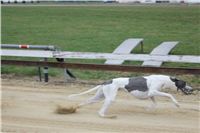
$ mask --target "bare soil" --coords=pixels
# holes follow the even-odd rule
[[[148,100],[138,100],[124,92],[119,92],[116,100],[110,108],[108,113],[116,114],[118,118],[112,119],[100,118],[97,113],[101,106],[102,102],[78,109],[76,113],[68,114],[58,114],[55,112],[58,106],[58,105],[65,106],[71,106],[75,105],[81,101],[86,99],[94,93],[79,97],[73,102],[67,100],[67,95],[80,92],[94,87],[99,82],[78,82],[68,83],[60,81],[57,79],[48,83],[38,82],[33,78],[13,78],[5,77],[1,80],[2,88],[2,132],[21,133],[111,133],[109,132],[129,133],[199,133],[200,128],[199,126],[200,122],[199,93],[198,91],[195,95],[186,96],[179,92],[170,91],[170,93],[174,95],[181,105],[180,108],[176,108],[168,98],[156,98],[158,105],[155,110],[149,110],[145,109],[152,103]]]

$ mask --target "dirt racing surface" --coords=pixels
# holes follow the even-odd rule
[[[199,91],[194,95],[187,96],[179,92],[172,91],[170,92],[180,102],[180,108],[176,108],[170,100],[171,99],[160,97],[156,98],[158,105],[155,110],[147,110],[147,107],[151,105],[151,100],[139,100],[122,91],[119,91],[117,98],[109,110],[109,114],[116,114],[118,118],[112,119],[100,118],[97,113],[101,106],[102,102],[91,105],[78,109],[76,113],[70,114],[57,114],[55,111],[58,105],[67,106],[75,105],[84,100],[92,96],[93,93],[78,97],[73,101],[68,101],[66,96],[73,93],[77,93],[94,87],[97,82],[87,83],[76,82],[72,83],[67,83],[57,80],[51,81],[48,83],[38,82],[33,78],[7,78],[2,78],[2,132],[9,133],[110,133],[114,132],[121,133],[199,133],[200,128],[199,125],[200,124]]]

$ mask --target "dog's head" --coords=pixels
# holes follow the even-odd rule
[[[174,82],[178,92],[179,88],[183,93],[187,95],[192,94],[193,90],[193,88],[187,85],[187,83],[185,81],[177,79],[178,78],[170,77],[171,81]]]

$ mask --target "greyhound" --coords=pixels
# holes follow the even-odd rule
[[[181,90],[185,95],[191,94],[193,90],[192,87],[188,86],[185,81],[177,79],[178,78],[168,76],[166,75],[150,75],[148,76],[134,77],[128,78],[122,77],[113,79],[109,81],[107,81],[91,89],[81,93],[69,95],[68,98],[71,99],[74,97],[86,94],[91,92],[97,90],[96,94],[94,96],[83,102],[78,105],[78,108],[88,104],[95,103],[100,101],[104,99],[104,103],[100,110],[98,112],[99,116],[108,118],[117,117],[113,115],[106,115],[106,112],[113,101],[114,101],[117,94],[118,90],[122,89],[139,99],[150,99],[152,102],[151,108],[155,108],[156,106],[155,96],[169,97],[177,108],[178,107],[180,106],[176,99],[170,94],[165,92],[161,92],[161,90],[168,89],[174,89]]]

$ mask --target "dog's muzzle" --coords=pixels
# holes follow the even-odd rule
[[[183,88],[178,88],[177,91],[180,89],[184,94],[188,95],[192,94],[193,90],[193,88],[187,85]]]

